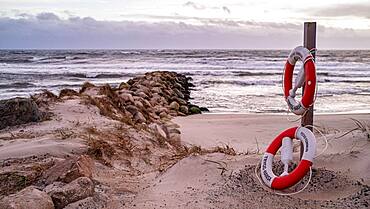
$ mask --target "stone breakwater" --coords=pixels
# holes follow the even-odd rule
[[[92,103],[97,102],[96,104],[104,115],[108,115],[114,119],[124,118],[133,123],[147,123],[158,122],[163,119],[169,119],[175,116],[183,116],[191,114],[197,114],[201,113],[201,109],[206,110],[190,103],[190,88],[194,85],[189,82],[192,78],[173,72],[150,72],[152,73],[147,73],[143,76],[131,79],[126,83],[121,83],[117,89],[114,89],[109,86],[96,87],[89,84],[85,84],[80,91],[81,94],[91,96],[92,100]],[[98,105],[99,103],[108,104],[105,106]]]
[[[88,83],[83,84],[80,90],[64,89],[57,95],[46,90],[29,98],[16,98],[0,102],[0,107],[4,107],[0,112],[1,123],[0,134],[0,208],[27,208],[31,209],[42,208],[109,208],[110,204],[114,208],[121,204],[121,191],[127,190],[137,191],[138,185],[129,182],[140,182],[136,178],[147,173],[162,172],[183,158],[193,153],[206,152],[199,147],[189,147],[181,142],[179,126],[170,120],[174,117],[200,113],[207,110],[190,103],[191,78],[174,72],[151,72],[122,83],[115,88],[108,85],[98,86]],[[218,148],[207,152],[226,152],[230,150]]]

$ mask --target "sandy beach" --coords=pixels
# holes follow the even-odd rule
[[[366,134],[356,131],[343,137],[341,135],[355,126],[350,117],[369,123],[370,119],[370,114],[355,114],[323,115],[315,116],[315,123],[317,127],[325,136],[329,142],[329,147],[314,163],[314,176],[306,190],[297,195],[285,196],[277,195],[278,191],[269,190],[260,183],[255,175],[255,167],[259,162],[266,147],[274,137],[284,129],[294,126],[294,122],[288,121],[285,115],[214,114],[203,114],[184,117],[178,117],[174,120],[180,127],[183,142],[209,149],[216,146],[229,146],[236,150],[238,154],[234,156],[215,153],[189,157],[180,161],[157,179],[154,184],[137,197],[134,202],[137,208],[275,208],[345,208],[350,207],[367,208],[369,203],[368,195],[369,191],[370,175],[369,153],[370,144]],[[323,137],[318,133],[314,133],[318,138],[318,153],[325,145]],[[365,196],[360,198],[364,201],[357,205],[352,204],[358,199],[357,195],[365,190]],[[294,159],[298,162],[298,149],[296,149]],[[307,182],[307,177],[298,187]],[[287,193],[294,191],[288,189]]]
[[[2,119],[11,121],[0,131],[0,206],[4,208],[18,208],[32,200],[34,209],[43,204],[45,209],[106,208],[135,208],[139,209],[166,208],[196,208],[200,209],[217,208],[368,208],[370,201],[370,149],[369,132],[370,114],[335,114],[314,116],[315,134],[317,141],[317,153],[324,152],[314,160],[311,179],[307,187],[299,194],[287,195],[301,190],[308,182],[308,174],[297,185],[282,191],[271,190],[259,181],[259,163],[266,148],[274,137],[283,130],[298,124],[296,116],[281,114],[198,114],[205,109],[189,103],[191,79],[178,73],[162,72],[152,72],[123,83],[116,89],[107,85],[101,86],[85,83],[78,92],[67,88],[56,95],[48,91],[33,96],[29,99],[17,99],[7,100],[1,104],[7,116]],[[298,163],[299,142],[294,144],[294,162],[291,169]],[[280,153],[275,158],[274,170],[281,173]],[[24,111],[22,117],[17,116],[18,111]],[[13,103],[21,108],[9,108]],[[326,140],[329,146],[324,150]],[[16,202],[18,206],[9,206]]]

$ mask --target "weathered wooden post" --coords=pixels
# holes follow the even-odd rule
[[[304,25],[304,37],[303,46],[310,50],[312,54],[314,59],[316,58],[316,53],[315,55],[316,49],[316,22],[305,22]],[[304,115],[301,120],[301,124],[302,126],[311,125],[308,127],[306,127],[312,131],[313,131],[313,104]],[[303,152],[303,147],[301,143],[300,155],[302,158]],[[302,95],[304,90],[304,89],[304,85],[302,89]]]

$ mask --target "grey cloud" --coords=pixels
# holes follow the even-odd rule
[[[189,7],[191,7],[198,10],[203,10],[207,8],[203,5],[197,4],[191,1],[189,1],[185,3],[182,5]]]
[[[229,15],[231,12],[231,11],[228,7],[224,6],[222,7],[223,11],[227,12]]]
[[[355,3],[341,4],[324,7],[312,7],[305,10],[303,11],[311,15],[313,15],[321,17],[343,17],[347,16],[360,17],[370,19],[370,2],[365,2],[367,3]]]
[[[189,1],[185,3],[184,2],[183,6],[188,7],[192,7],[193,9],[200,10],[210,9],[221,10],[229,14],[231,13],[231,11],[228,7],[224,6],[223,7],[209,6],[204,5],[195,3],[196,2]]]
[[[60,20],[58,16],[53,13],[49,13],[48,12],[44,13],[41,13],[37,15],[36,16],[37,19],[40,20],[49,20],[58,21]]]
[[[290,49],[302,43],[302,29],[300,25],[292,24],[244,21],[235,21],[216,19],[198,18],[201,24],[194,25],[185,23],[186,20],[153,22],[137,21],[101,21],[88,17],[71,17],[67,19],[63,19],[54,14],[44,13],[42,15],[30,16],[23,18],[0,18],[0,48],[251,48]],[[370,48],[370,30],[364,31],[346,31],[338,29],[319,27],[318,42],[319,48]]]

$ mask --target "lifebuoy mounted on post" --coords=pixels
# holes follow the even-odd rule
[[[307,48],[299,46],[294,49],[290,53],[284,68],[284,95],[287,103],[290,110],[297,115],[301,115],[313,104],[314,100],[315,93],[316,87],[316,71],[313,56]],[[298,60],[303,61],[303,67],[298,74],[297,79],[296,77],[294,88],[292,85],[293,73],[295,65]],[[297,102],[295,99],[297,89],[303,86],[303,84],[305,85],[304,90],[301,101]]]
[[[294,185],[300,181],[307,173],[312,165],[316,150],[316,139],[313,133],[308,129],[304,127],[294,127],[286,130],[279,134],[272,142],[268,147],[262,159],[261,166],[261,176],[264,183],[271,188],[279,190],[285,189]],[[275,155],[279,149],[283,144],[286,139],[287,143],[288,141],[295,138],[299,140],[303,143],[304,151],[301,160],[299,164],[291,173],[287,173],[287,165],[284,173],[280,176],[275,175],[272,170],[272,165]],[[285,157],[282,149],[282,162]],[[292,146],[291,149],[292,152]]]

